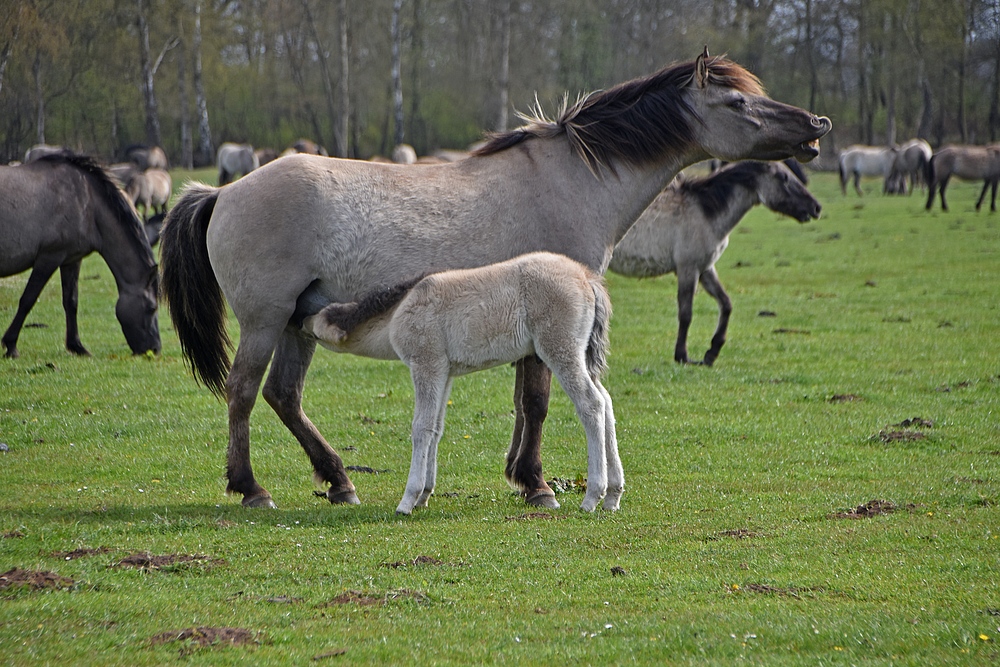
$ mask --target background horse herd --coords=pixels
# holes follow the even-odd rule
[[[829,120],[767,98],[755,78],[733,62],[705,55],[583,98],[548,119],[539,109],[519,129],[496,135],[465,159],[420,165],[411,149],[394,151],[394,163],[330,159],[323,148],[303,139],[281,156],[244,144],[224,143],[217,152],[218,188],[189,183],[171,212],[166,211],[173,188],[162,149],[136,147],[125,162],[102,167],[89,158],[46,145],[32,148],[21,165],[0,167],[0,276],[32,270],[14,318],[1,340],[7,357],[18,357],[18,338],[28,313],[54,270],[61,270],[67,350],[87,355],[76,326],[77,285],[82,257],[96,250],[107,261],[118,287],[117,317],[133,353],[160,352],[156,297],[168,303],[181,348],[197,379],[227,400],[229,409],[228,490],[242,495],[244,506],[275,506],[269,492],[256,481],[250,462],[249,418],[259,391],[307,453],[330,503],[360,502],[339,456],[301,409],[303,382],[318,341],[331,349],[378,358],[399,358],[412,367],[416,398],[411,473],[400,512],[424,505],[433,490],[438,444],[451,377],[499,363],[516,362],[515,425],[504,473],[528,504],[559,507],[541,472],[540,441],[552,370],[572,398],[587,432],[590,486],[583,507],[617,509],[624,482],[617,451],[610,397],[598,380],[603,363],[583,362],[593,352],[595,331],[608,323],[598,276],[607,270],[638,277],[677,273],[678,330],[673,359],[688,364],[687,337],[697,283],[719,303],[719,322],[701,363],[712,366],[725,342],[732,304],[714,268],[732,232],[749,209],[758,204],[803,223],[819,216],[821,207],[806,187],[804,174],[779,162],[787,157],[808,161],[818,155],[818,140],[832,129]],[[887,194],[927,188],[929,210],[938,191],[945,211],[948,179],[984,180],[978,204],[1000,180],[1000,146],[947,146],[935,152],[919,138],[898,147],[851,146],[838,157],[842,192],[852,179],[858,195],[862,176],[879,176]],[[579,310],[536,307],[553,303],[555,291],[539,297],[520,277],[538,269],[530,263],[500,263],[539,252],[556,253],[571,265],[549,269],[584,289],[565,298]],[[379,311],[338,334],[320,325],[321,315],[389,292]],[[683,168],[708,158],[735,162],[702,179],[676,178]],[[240,324],[241,336],[233,362],[228,357],[227,302]],[[509,322],[510,341],[488,327],[515,311],[530,317]],[[467,301],[430,294],[428,284],[479,295]],[[451,338],[472,348],[439,348],[432,342]],[[459,286],[444,287],[423,277],[441,274]],[[433,304],[464,305],[460,318]],[[161,240],[161,274],[157,271],[152,246]],[[470,271],[499,264],[506,271]]]

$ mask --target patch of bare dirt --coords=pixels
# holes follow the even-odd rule
[[[557,494],[573,492],[582,493],[586,492],[586,479],[581,475],[574,480],[566,478],[562,478],[554,477],[547,481],[547,483],[556,495]]]
[[[743,539],[757,537],[759,534],[744,528],[736,529],[722,531],[718,534],[725,537],[732,537],[738,539]]]
[[[376,474],[389,473],[393,471],[390,469],[375,469],[371,467],[367,466],[354,465],[344,466],[348,470],[361,473],[372,474]]]
[[[392,600],[405,599],[412,599],[419,603],[428,602],[428,597],[423,593],[406,589],[391,590],[381,595],[352,590],[345,591],[328,602],[318,606],[322,607],[329,607],[345,605],[370,606],[383,605]]]
[[[888,430],[884,429],[879,432],[877,436],[881,441],[886,443],[901,442],[910,442],[923,440],[928,437],[925,433],[918,431],[904,429],[902,430]]]
[[[802,329],[792,328],[778,328],[774,329],[772,333],[777,334],[791,334],[810,335],[811,331]]]
[[[897,508],[895,504],[887,500],[873,499],[846,512],[839,512],[832,515],[833,518],[846,519],[856,519],[867,518],[880,515],[886,515],[895,512]]]
[[[186,653],[185,649],[191,647],[206,647],[224,645],[238,646],[258,643],[255,633],[243,628],[227,627],[214,627],[200,626],[180,630],[166,631],[153,636],[149,641],[154,645],[161,645],[173,642],[181,642],[185,645],[181,650],[182,655]]]
[[[862,397],[854,394],[846,393],[848,394],[835,394],[828,399],[828,402],[833,403],[843,403],[859,401],[863,400]]]
[[[94,555],[98,555],[107,553],[111,550],[107,547],[100,547],[98,548],[80,548],[70,551],[53,551],[49,553],[49,557],[62,559],[67,561]]]
[[[346,648],[340,648],[329,651],[313,656],[312,660],[317,661],[333,657],[341,656],[346,654],[348,649]]]
[[[912,427],[921,428],[933,428],[933,421],[925,419],[921,417],[913,417],[892,425],[894,428],[908,428]]]
[[[750,583],[743,586],[741,590],[752,593],[767,594],[800,599],[804,593],[810,593],[821,592],[822,588],[810,587],[778,587],[762,584]]]
[[[16,567],[0,575],[0,590],[11,588],[26,587],[36,590],[69,588],[74,584],[73,580],[50,571],[43,571],[27,570]]]
[[[505,517],[505,521],[519,521],[542,520],[549,520],[566,518],[562,516],[557,516],[543,512],[529,512],[519,515],[509,516]]]
[[[151,570],[156,570],[187,563],[206,564],[221,564],[221,560],[202,555],[175,554],[159,555],[152,555],[147,552],[131,554],[117,563],[113,567],[133,568]]]
[[[2,538],[5,539],[15,539],[24,538],[25,534],[18,530],[14,530],[3,533]]]
[[[626,576],[627,574],[627,570],[620,566],[614,566],[610,568],[611,577]]]
[[[414,566],[462,566],[465,564],[459,563],[449,563],[429,556],[420,555],[411,560],[391,562],[392,563],[381,563],[382,567],[397,569],[400,568]]]

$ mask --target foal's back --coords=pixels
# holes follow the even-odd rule
[[[449,362],[449,375],[459,375],[514,361],[539,351],[539,347],[585,347],[594,319],[595,297],[591,283],[592,273],[582,265],[564,256],[544,252],[529,254],[486,267],[449,271],[430,275],[417,284],[396,309],[390,325],[390,340],[399,357],[408,364]]]

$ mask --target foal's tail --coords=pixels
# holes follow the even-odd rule
[[[595,381],[605,373],[608,367],[607,358],[610,346],[609,335],[609,323],[612,312],[611,301],[604,280],[600,276],[594,275],[589,280],[595,296],[595,316],[586,354],[588,372]]]
[[[217,200],[219,189],[198,183],[188,183],[177,203],[168,215],[161,233],[161,296],[167,302],[183,353],[190,365],[193,374],[215,394],[223,397],[225,393],[225,381],[230,368],[229,351],[233,347],[226,328],[227,315],[224,297],[209,260],[206,239],[207,228]]]

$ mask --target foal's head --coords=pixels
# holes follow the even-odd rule
[[[757,172],[756,185],[757,196],[763,204],[773,211],[793,218],[802,223],[819,217],[821,210],[820,204],[788,166],[782,162],[750,163]]]

